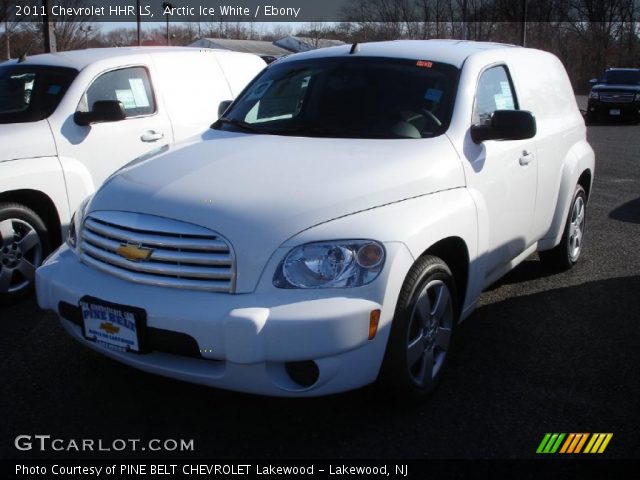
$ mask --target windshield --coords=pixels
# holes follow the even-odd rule
[[[628,84],[635,85],[640,84],[640,70],[613,70],[605,72],[605,82],[612,84]]]
[[[15,65],[0,66],[0,124],[38,121],[47,118],[55,109],[78,72],[69,68],[23,66]]]
[[[275,63],[250,84],[213,128],[236,131],[284,135],[352,138],[424,138],[439,135],[447,129],[451,115],[458,77],[458,69],[450,65],[427,61],[364,57],[327,58]]]

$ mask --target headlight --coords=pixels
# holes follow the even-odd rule
[[[589,94],[589,98],[592,99],[599,99],[599,93],[595,91],[591,91]]]
[[[640,93],[636,93],[634,99],[634,101],[640,101]]]
[[[77,213],[74,212],[70,222],[67,238],[67,242],[69,246],[75,249],[75,248],[77,244],[77,236],[76,217]]]
[[[84,200],[73,215],[70,222],[67,238],[67,242],[69,246],[75,249],[77,245],[77,236],[81,226],[88,205],[92,197],[92,195]]]
[[[335,241],[310,243],[299,246],[292,249],[278,267],[273,282],[277,288],[322,288],[355,287],[365,285],[375,280],[383,268],[385,257],[384,247],[379,243],[371,240],[345,240]]]

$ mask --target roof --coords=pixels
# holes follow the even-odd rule
[[[426,60],[451,64],[460,68],[466,59],[472,54],[491,49],[503,49],[522,48],[513,45],[485,42],[479,42],[460,40],[396,40],[389,41],[366,43],[359,44],[359,49],[356,55],[361,56],[383,57]],[[324,57],[349,55],[352,45],[343,45],[295,54],[288,57],[283,61],[291,61]]]
[[[259,55],[281,56],[290,54],[290,51],[286,50],[275,45],[268,41],[252,40],[242,40],[215,38],[203,38],[190,44],[189,47],[214,48],[229,50],[246,53],[251,53]]]
[[[185,51],[192,52],[193,49],[186,47],[166,47],[129,47],[107,48],[97,48],[80,50],[76,50],[28,56],[22,65],[47,65],[73,68],[81,70],[90,64],[103,60],[110,59],[116,57],[131,56],[153,52],[155,53]],[[16,59],[5,63],[17,63]]]
[[[292,52],[302,52],[320,48],[324,48],[333,46],[344,45],[344,41],[322,38],[317,38],[293,36],[289,36],[272,42],[276,45]]]

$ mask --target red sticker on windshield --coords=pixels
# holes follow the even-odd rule
[[[433,63],[429,61],[419,60],[418,62],[417,60],[416,66],[421,67],[428,68],[432,68],[433,64]]]

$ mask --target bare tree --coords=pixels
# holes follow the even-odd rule
[[[137,30],[134,28],[118,28],[96,36],[95,40],[101,45],[106,46],[116,47],[137,45]]]
[[[11,58],[11,38],[13,33],[16,29],[17,23],[13,17],[11,12],[13,11],[15,4],[12,0],[2,0],[2,4],[0,6],[0,23],[3,29],[3,33],[1,37],[1,42],[0,59],[7,59]]]
[[[86,48],[91,41],[99,34],[99,27],[92,19],[84,16],[80,17],[71,15],[60,15],[53,18],[54,32],[56,39],[57,50],[62,51]],[[31,23],[24,26],[25,30],[42,38],[42,23]],[[89,4],[87,0],[65,0],[64,5],[67,7],[85,7]]]

